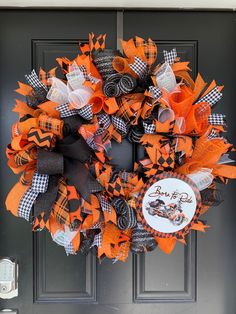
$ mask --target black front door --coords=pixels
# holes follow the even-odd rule
[[[224,202],[221,206],[211,209],[205,218],[212,227],[207,233],[198,235],[198,244],[194,231],[189,238],[187,246],[178,245],[174,252],[169,256],[159,250],[140,256],[130,256],[127,263],[119,263],[113,264],[108,260],[99,265],[94,255],[66,257],[63,249],[52,242],[49,235],[44,232],[31,236],[31,226],[21,219],[17,219],[5,210],[4,201],[6,194],[16,179],[7,166],[4,148],[10,140],[11,125],[17,117],[11,112],[15,96],[16,80],[22,81],[25,74],[30,72],[32,68],[38,70],[40,65],[47,70],[56,65],[55,59],[60,56],[75,57],[78,50],[78,41],[86,41],[89,32],[107,33],[107,47],[116,48],[119,35],[126,39],[136,35],[145,38],[150,37],[157,42],[161,55],[163,49],[176,47],[179,55],[183,60],[190,60],[193,77],[200,71],[208,82],[213,78],[225,85],[224,99],[219,106],[219,111],[227,114],[229,129],[228,137],[236,143],[234,116],[236,112],[234,104],[236,57],[236,12],[158,11],[137,11],[127,10],[120,12],[109,10],[90,11],[68,10],[1,10],[0,15],[0,81],[1,125],[1,204],[0,227],[1,240],[0,255],[14,257],[19,261],[19,297],[9,300],[1,300],[1,308],[19,309],[19,314],[43,314],[112,313],[183,314],[232,314],[236,312],[235,291],[235,271],[236,259],[234,239],[235,219],[234,198],[235,182],[229,184],[224,194]],[[133,147],[127,141],[120,145],[114,145],[115,160],[121,167],[130,168],[134,158]]]

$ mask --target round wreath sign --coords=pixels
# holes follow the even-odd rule
[[[123,52],[105,48],[105,35],[101,35],[96,38],[92,32],[89,36],[89,43],[80,45],[80,54],[72,61],[66,58],[57,58],[61,71],[60,78],[55,76],[56,68],[46,72],[41,68],[38,75],[33,71],[25,76],[27,84],[19,82],[18,94],[25,96],[26,101],[17,100],[13,111],[19,114],[19,119],[12,127],[12,140],[6,150],[9,166],[15,174],[22,173],[20,179],[7,195],[6,208],[16,216],[24,218],[32,224],[34,231],[47,229],[56,243],[63,246],[67,254],[88,253],[91,249],[101,259],[105,257],[123,261],[127,259],[129,251],[139,253],[153,250],[158,245],[164,252],[171,253],[177,241],[184,243],[186,235],[192,230],[204,231],[208,226],[200,218],[210,206],[219,204],[221,200],[215,181],[226,183],[226,178],[236,178],[235,166],[227,165],[232,161],[228,154],[234,148],[224,137],[226,125],[224,114],[212,113],[212,109],[222,97],[222,86],[218,86],[214,80],[208,86],[199,74],[195,81],[190,77],[188,63],[180,61],[175,48],[170,51],[163,51],[164,60],[160,63],[156,44],[151,39],[145,40],[137,36],[121,43]],[[132,169],[119,169],[113,164],[111,154],[113,140],[119,143],[125,138],[135,145],[142,145],[144,149],[144,158],[135,162]]]

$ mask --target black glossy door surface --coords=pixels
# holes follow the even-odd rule
[[[160,56],[163,49],[176,47],[180,57],[191,62],[194,77],[199,70],[209,82],[213,78],[225,85],[224,98],[215,110],[227,114],[229,129],[228,136],[236,144],[235,104],[236,36],[236,12],[129,11],[119,12],[106,10],[102,11],[54,10],[1,10],[0,15],[0,88],[1,176],[0,255],[18,258],[20,265],[19,297],[11,300],[1,300],[1,308],[11,308],[18,309],[20,314],[75,314],[82,313],[161,314],[236,314],[235,284],[236,280],[235,269],[236,259],[234,233],[235,227],[235,194],[236,182],[231,182],[224,191],[224,203],[216,208],[212,208],[206,216],[208,223],[212,226],[206,234],[191,234],[186,247],[178,245],[170,257],[158,250],[143,256],[130,256],[127,264],[104,261],[100,266],[93,255],[66,257],[62,248],[53,243],[48,235],[43,232],[32,237],[30,225],[24,221],[13,217],[4,209],[4,197],[17,178],[7,169],[4,148],[10,140],[11,123],[17,118],[11,111],[16,95],[13,91],[16,87],[16,80],[21,81],[33,66],[37,71],[40,66],[48,69],[56,65],[55,58],[59,56],[74,57],[77,52],[77,40],[85,41],[89,32],[107,33],[107,47],[116,48],[118,34],[127,39],[135,34],[145,38],[150,37],[158,43]],[[126,141],[122,145],[114,144],[113,153],[116,162],[121,167],[130,168],[134,159],[141,153]]]

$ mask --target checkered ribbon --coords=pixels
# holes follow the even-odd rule
[[[177,57],[177,53],[176,48],[174,48],[170,51],[163,50],[164,58],[165,62],[169,63],[171,65],[174,63]]]
[[[157,244],[153,235],[144,229],[144,228],[142,224],[138,222],[135,227],[134,227],[132,232],[131,247],[131,251],[135,253],[142,253],[147,251],[151,251],[155,249],[157,245]]]
[[[39,193],[45,193],[47,190],[48,186],[49,176],[45,174],[40,174],[36,172],[35,173],[32,179],[32,184],[30,188],[26,191],[19,204],[18,211],[18,216],[23,218],[29,221],[30,215],[31,210],[36,199]]]
[[[127,125],[124,121],[124,120],[119,117],[113,116],[110,117],[108,114],[101,114],[99,115],[98,116],[98,122],[100,126],[100,128],[96,131],[95,135],[101,135],[105,130],[109,128],[110,124],[112,124],[116,130],[120,132],[123,135],[127,134]]]
[[[156,100],[161,97],[162,93],[160,89],[160,88],[154,86],[150,86],[149,89],[149,91],[152,95],[155,100]]]
[[[97,233],[94,237],[94,239],[92,245],[89,247],[91,248],[95,246],[100,247],[101,247],[102,243],[102,235],[100,232],[98,235]]]
[[[130,67],[134,73],[136,73],[139,78],[142,79],[146,76],[148,70],[148,66],[147,63],[140,59],[139,57],[135,56],[134,58],[134,62],[133,64],[129,64]]]
[[[156,133],[156,128],[155,124],[152,124],[154,123],[149,124],[143,121],[143,125],[145,134],[152,134]]]
[[[79,115],[85,119],[87,120],[91,120],[93,118],[92,105],[87,105],[82,108],[78,110],[79,109],[69,109],[69,104],[67,103],[60,105],[56,107],[56,111],[57,109],[60,113],[61,118],[69,117],[72,116]]]
[[[226,115],[222,114],[218,114],[214,113],[212,114],[210,114],[208,118],[208,123],[212,125],[221,125],[225,126],[226,124],[226,120],[225,122]]]
[[[120,117],[112,116],[111,117],[111,121],[113,125],[115,128],[116,129],[121,132],[122,135],[125,135],[127,132],[127,125]]]
[[[118,228],[122,230],[126,230],[134,227],[137,223],[137,219],[134,211],[123,198],[116,198],[112,203],[117,213],[118,218],[117,219],[117,224]]]
[[[63,118],[77,115],[78,114],[78,110],[74,109],[71,110],[68,108],[69,104],[67,103],[63,104],[62,104],[56,107],[55,109],[59,111],[60,113],[61,118]]]
[[[97,195],[102,209],[104,213],[105,212],[111,213],[111,207],[109,202],[103,195],[99,194]]]
[[[91,120],[93,117],[92,106],[94,105],[90,104],[89,104],[78,110],[78,114],[83,118],[86,120]]]
[[[30,86],[35,90],[39,90],[43,88],[46,92],[47,91],[47,87],[41,82],[34,69],[33,69],[31,73],[27,75],[25,75],[25,77]]]
[[[196,104],[202,102],[206,102],[210,104],[212,106],[213,106],[222,98],[223,94],[218,90],[218,86],[215,87],[208,93],[197,101]]]

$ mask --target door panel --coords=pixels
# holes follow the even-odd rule
[[[124,38],[129,38],[137,34],[145,38],[150,37],[160,42],[164,41],[185,43],[194,42],[196,47],[192,52],[192,58],[193,77],[199,71],[208,82],[214,79],[225,85],[223,100],[215,108],[214,112],[221,112],[226,114],[229,127],[228,138],[235,142],[236,127],[234,120],[235,108],[233,104],[235,85],[233,74],[236,64],[235,54],[236,50],[236,43],[234,39],[236,35],[236,12],[182,12],[130,11],[124,13]],[[233,191],[236,187],[236,183],[231,181],[227,188],[220,186],[223,193],[224,202],[219,206],[211,209],[204,217],[211,226],[206,234],[197,233],[198,241],[196,255],[191,262],[192,269],[196,260],[196,280],[190,275],[185,278],[190,278],[190,293],[191,297],[185,297],[184,302],[189,302],[188,298],[196,297],[196,303],[192,303],[187,309],[186,313],[236,313],[235,292],[235,272],[236,256],[232,249],[235,245],[233,238],[234,227],[233,221],[236,217],[235,211],[233,207]],[[161,280],[154,275],[152,264],[147,264],[148,278],[156,285],[150,287],[145,281],[147,274],[140,270],[141,278],[136,280],[139,284],[137,296],[141,295],[142,302],[150,299],[159,303],[161,295],[167,297],[166,302],[172,302],[172,292],[166,290],[161,283],[168,283],[169,274],[168,269],[177,281],[178,265],[172,255],[170,257],[173,262],[167,269],[167,260],[163,264],[163,268],[159,269],[162,258],[161,253],[157,253],[159,258],[151,260],[161,274]],[[160,313],[185,313],[183,308],[179,304],[173,309],[169,304],[160,306]],[[138,257],[143,266],[147,258]],[[182,47],[177,47],[177,52],[182,51]],[[184,56],[183,60],[189,60],[189,56]],[[138,263],[138,268],[146,268]],[[176,301],[180,303],[180,295]],[[172,267],[177,272],[172,273]],[[158,285],[154,283],[159,279]],[[163,276],[167,280],[162,281]],[[193,292],[196,285],[196,293]],[[151,288],[151,293],[147,290]]]
[[[1,164],[0,171],[2,184],[0,230],[1,237],[0,256],[15,256],[20,263],[19,297],[11,300],[1,301],[1,308],[19,308],[19,314],[33,314],[118,313],[176,314],[181,313],[195,314],[199,313],[230,314],[235,313],[235,270],[236,257],[232,249],[234,245],[233,237],[235,216],[233,194],[236,184],[231,182],[225,191],[223,205],[210,210],[206,217],[212,227],[205,235],[192,233],[186,246],[179,245],[169,257],[159,250],[140,256],[130,256],[127,263],[113,263],[106,260],[99,266],[93,253],[86,256],[66,256],[63,249],[52,242],[49,234],[42,232],[31,236],[31,227],[24,221],[13,217],[4,210],[4,198],[16,179],[6,165],[5,150],[1,150]],[[176,47],[181,59],[190,61],[193,78],[200,71],[208,81],[213,78],[225,84],[224,99],[215,110],[227,114],[229,127],[229,137],[236,142],[233,115],[236,111],[233,104],[235,86],[234,77],[236,46],[236,14],[232,12],[130,11],[119,12],[108,10],[95,11],[57,10],[6,10],[0,12],[0,59],[1,147],[5,147],[10,140],[10,127],[16,117],[11,111],[15,96],[16,80],[22,80],[32,67],[38,69],[40,65],[46,69],[56,66],[56,57],[65,56],[69,58],[76,56],[79,41],[87,41],[88,32],[107,33],[107,47],[116,48],[117,36],[123,30],[125,40],[136,34],[145,38],[150,37],[157,42],[159,50],[159,59],[163,59],[162,50]],[[122,144],[113,144],[113,163],[120,168],[131,169],[134,161],[142,158],[143,150],[125,140]]]

